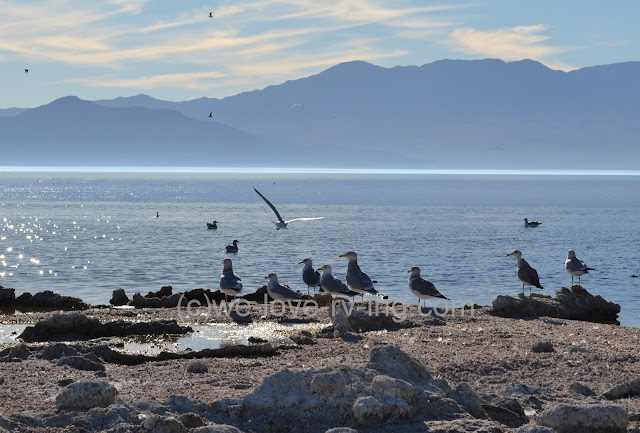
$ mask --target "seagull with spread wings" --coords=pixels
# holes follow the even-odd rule
[[[258,190],[254,188],[254,190],[264,201],[271,209],[274,213],[278,220],[279,221],[272,221],[275,225],[277,230],[283,229],[287,229],[287,225],[292,222],[298,221],[302,221],[315,220],[325,218],[323,217],[299,218],[289,220],[285,220],[282,218],[277,210],[271,202],[261,194]]]

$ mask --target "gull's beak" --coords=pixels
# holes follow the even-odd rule
[[[270,277],[266,276],[263,278],[267,279]]]
[[[322,267],[320,268],[315,269],[319,271],[323,269]]]
[[[411,273],[412,271],[413,270],[409,270],[408,273]]]
[[[511,253],[509,253],[505,256],[511,256],[514,254]]]
[[[298,264],[303,264],[304,262],[305,261],[302,261],[298,262]]]
[[[341,254],[337,256],[341,258],[346,257],[346,255],[345,254]]]

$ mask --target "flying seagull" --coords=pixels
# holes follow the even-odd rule
[[[286,287],[280,284],[279,284],[277,275],[275,273],[271,273],[264,278],[269,279],[267,286],[267,291],[270,297],[276,300],[280,300],[284,301],[289,300],[299,300],[303,298],[301,294]]]
[[[254,188],[254,190],[264,201],[271,209],[274,213],[277,218],[278,218],[278,222],[272,221],[276,226],[277,230],[283,229],[287,229],[287,225],[292,222],[298,221],[302,221],[315,220],[325,218],[323,217],[299,218],[288,220],[283,220],[279,213],[272,203],[261,194],[258,190]]]
[[[240,277],[233,272],[232,263],[231,259],[225,258],[222,263],[223,263],[223,271],[220,277],[220,287],[221,291],[225,294],[225,302],[229,303],[227,297],[229,295],[235,297],[240,293],[242,289],[242,285]]]
[[[538,288],[543,289],[540,283],[537,271],[528,264],[525,259],[522,258],[522,252],[519,250],[515,250],[507,254],[507,256],[515,256],[517,261],[517,267],[516,271],[518,279],[522,282],[523,294],[525,285],[530,287],[530,294],[531,292],[531,287],[535,286]]]
[[[409,288],[412,294],[418,297],[420,304],[420,300],[424,299],[426,305],[426,299],[439,298],[449,300],[439,292],[434,285],[434,284],[420,276],[421,271],[419,267],[415,266],[408,271],[411,275],[409,278]]]
[[[238,245],[238,240],[235,240],[231,243],[234,245],[228,245],[225,247],[225,251],[228,253],[236,253],[238,252],[238,248],[237,243]]]
[[[572,287],[573,285],[574,276],[578,276],[580,286],[580,277],[585,274],[590,270],[596,270],[595,268],[591,268],[587,266],[585,262],[577,258],[574,250],[569,249],[567,254],[567,258],[565,262],[565,268],[572,277]]]
[[[213,117],[213,112],[210,112],[208,116],[209,117],[211,117],[209,118]]]
[[[524,223],[525,227],[537,227],[543,223],[539,221],[528,221],[528,218],[524,218]]]
[[[213,14],[212,13],[211,11],[209,15],[210,18],[214,18]]]
[[[353,251],[347,251],[347,252],[338,256],[339,257],[348,259],[348,266],[346,276],[347,283],[350,289],[361,294],[361,295],[368,294],[378,296],[384,299],[388,299],[388,296],[381,294],[374,288],[373,283],[369,276],[360,269],[357,260],[357,254]]]
[[[25,67],[24,71],[25,73],[29,73],[29,69],[26,69]]]

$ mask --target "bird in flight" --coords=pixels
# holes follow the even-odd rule
[[[298,218],[285,221],[280,215],[279,213],[272,203],[261,194],[258,190],[254,188],[254,190],[264,201],[271,209],[274,213],[277,218],[278,218],[278,222],[272,221],[276,226],[276,230],[287,229],[287,225],[292,222],[298,221],[302,221],[315,220],[325,218],[323,217],[299,218]]]
[[[210,112],[208,116],[209,117],[211,117],[209,118],[213,117],[213,112]]]
[[[211,13],[210,11],[209,18],[214,18],[213,13],[212,15],[212,11]]]
[[[29,73],[29,69],[25,68],[24,71],[25,73]]]

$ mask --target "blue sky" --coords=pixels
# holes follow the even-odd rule
[[[295,0],[204,1],[200,0],[46,0],[0,0],[0,108],[39,106],[62,96],[75,95],[90,101],[145,93],[157,98],[177,101],[202,97],[223,97],[315,74],[343,61],[362,60],[383,66],[420,65],[445,58],[458,59],[499,58],[508,61],[528,58],[537,60],[554,69],[570,70],[587,66],[638,60],[640,1],[549,0],[524,1],[512,0],[459,1]]]

